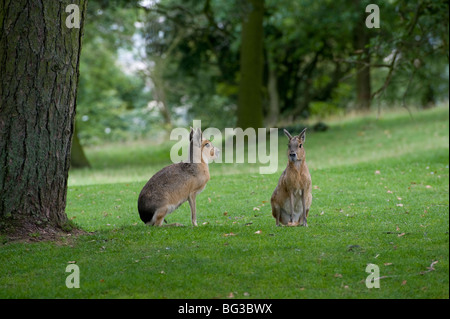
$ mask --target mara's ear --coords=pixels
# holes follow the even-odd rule
[[[201,148],[202,134],[200,129],[198,128],[193,129],[191,126],[190,136],[189,151],[189,162],[192,163],[201,163]]]
[[[290,139],[288,140],[292,139],[292,137],[290,133],[285,129],[284,130],[284,134]]]
[[[203,137],[202,133],[201,128],[197,128],[197,134],[199,134],[200,138],[201,141]]]
[[[202,136],[202,132],[201,132],[200,128],[196,128],[191,131],[191,133],[190,138],[193,143],[194,146],[197,147],[201,147]]]
[[[298,138],[303,144],[305,141],[305,136],[307,128],[304,128],[300,134],[299,133]]]

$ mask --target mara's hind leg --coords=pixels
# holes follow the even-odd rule
[[[162,226],[162,224],[165,220],[164,219],[168,212],[168,208],[164,206],[159,208],[155,211],[155,212],[152,219],[148,222],[145,224],[152,226]]]
[[[276,226],[280,226],[280,213],[281,215],[280,208],[276,206],[278,205],[273,205],[272,208],[272,214],[276,221]]]
[[[276,222],[276,226],[281,226],[279,225],[280,219],[280,207],[277,205],[275,197],[275,193],[274,193],[271,198],[271,200],[272,216],[275,218]]]
[[[312,194],[310,193],[309,192],[305,199],[306,201],[305,205],[304,206],[304,210],[306,210],[304,214],[304,226],[308,226],[307,223],[307,218],[309,215],[310,208],[312,201]]]

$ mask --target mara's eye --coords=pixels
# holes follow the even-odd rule
[[[302,144],[299,144],[299,148],[303,147],[302,146]]]
[[[205,146],[206,147],[210,148],[208,147],[210,147],[210,143],[206,143]]]

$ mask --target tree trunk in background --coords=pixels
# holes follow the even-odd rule
[[[170,109],[169,109],[166,96],[166,84],[164,80],[163,74],[165,67],[166,69],[167,60],[163,58],[159,57],[153,57],[155,64],[152,71],[150,72],[149,76],[154,86],[154,98],[159,102],[160,112],[164,120],[164,124],[168,133],[172,128],[172,121]]]
[[[75,114],[83,20],[85,15],[87,2],[83,0],[48,1],[44,0],[18,0],[12,1],[0,0],[0,231],[26,234],[30,232],[53,232],[66,223],[67,217],[65,213],[68,173],[70,165],[70,153]],[[74,11],[65,12],[66,7],[71,4],[77,4],[79,9],[80,28],[67,28],[66,20]]]
[[[358,62],[356,66],[356,109],[361,110],[369,110],[371,105],[371,92],[370,59],[370,52],[368,46],[370,43],[370,38],[368,30],[366,27],[365,22],[366,17],[363,13],[357,22],[353,32],[354,32],[353,46],[356,53],[359,54]],[[355,0],[358,12],[364,13],[364,9],[361,5],[359,0]]]
[[[237,114],[237,126],[245,129],[249,127],[257,128],[263,126],[262,88],[263,84],[263,24],[264,0],[245,0],[248,4],[248,11],[244,16],[242,24],[242,31],[240,57],[240,77],[239,92]]]
[[[277,83],[277,74],[274,68],[269,67],[268,82],[269,105],[269,110],[267,118],[267,124],[271,127],[275,127],[277,123],[279,114],[279,99]]]
[[[72,140],[71,157],[71,167],[74,168],[89,168],[90,164],[86,156],[83,148],[80,142],[77,134],[77,130],[76,121],[75,122],[73,136]]]

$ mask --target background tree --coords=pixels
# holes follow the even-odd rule
[[[262,98],[263,80],[263,42],[264,38],[263,31],[264,0],[246,0],[247,8],[247,12],[243,15],[242,24],[240,60],[239,99],[238,97],[237,120],[237,126],[245,129],[249,127],[257,128],[263,126]]]
[[[70,153],[75,114],[79,64],[83,26],[86,9],[86,0],[56,1],[19,1],[0,1],[0,166],[0,231],[23,230],[27,233],[39,230],[48,232],[62,227],[68,221],[65,212],[68,173],[70,164]],[[68,28],[65,23],[67,15],[65,8],[70,4],[75,4],[79,7],[81,28]]]
[[[251,92],[240,88],[245,78],[242,68],[249,67],[249,63],[241,63],[241,52],[249,41],[242,41],[243,27],[253,6],[249,1],[193,0],[121,1],[90,0],[88,15],[92,17],[87,25],[81,67],[77,123],[81,143],[85,145],[113,141],[155,136],[175,125],[186,125],[194,119],[201,119],[203,125],[221,128],[246,125],[238,123],[240,95]],[[444,1],[423,0],[416,2],[398,0],[380,3],[381,28],[367,29],[365,23],[367,1],[344,2],[325,0],[265,0],[262,21],[262,38],[260,99],[261,111],[253,105],[246,103],[249,113],[262,114],[263,125],[278,126],[282,123],[299,122],[312,115],[318,117],[358,110],[399,105],[431,105],[448,97],[448,4]],[[135,54],[135,61],[124,66],[123,52]],[[139,72],[134,72],[134,65],[139,65]]]
[[[353,35],[353,45],[354,53],[357,57],[355,83],[356,96],[355,105],[356,109],[366,111],[370,109],[371,101],[371,65],[370,67],[371,60],[370,56],[371,56],[369,47],[370,45],[370,40],[371,30],[366,27],[365,22],[367,13],[365,11],[366,6],[370,4],[365,1],[355,0],[354,3],[354,10],[359,13],[356,16],[356,20],[354,24]]]
[[[398,103],[404,106],[407,104],[426,105],[423,100],[432,100],[448,98],[448,75],[449,49],[448,45],[449,27],[449,20],[448,1],[441,0],[437,1],[425,0],[414,2],[399,0],[385,5],[384,9],[380,8],[387,16],[382,22],[386,20],[390,22],[382,26],[379,33],[371,38],[370,44],[373,59],[372,66],[381,67],[382,71],[378,72],[377,88],[372,93],[372,98],[383,98],[390,104]]]

